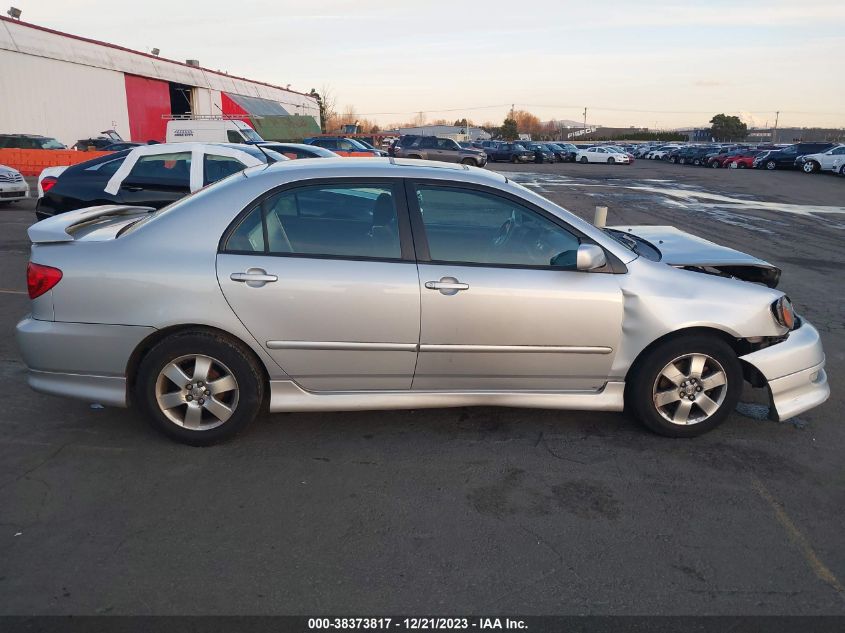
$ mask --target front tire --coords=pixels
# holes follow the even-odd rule
[[[655,433],[669,437],[695,437],[719,426],[735,408],[741,392],[743,379],[740,363],[733,349],[725,342],[715,337],[699,334],[669,340],[655,347],[635,367],[626,391],[626,403],[642,423]]]
[[[819,170],[820,164],[815,161],[808,161],[803,164],[802,168],[804,172],[810,174],[815,172]]]
[[[586,156],[582,156],[579,161],[581,164],[585,164],[588,163],[588,160]]]
[[[777,166],[776,162],[772,160],[765,162],[765,168],[768,170],[774,170],[778,167]]]
[[[477,162],[474,159],[470,158],[466,158],[461,161],[461,164],[469,166],[478,166]]]
[[[263,404],[265,381],[257,362],[249,351],[236,341],[215,332],[199,330],[178,333],[161,341],[146,354],[139,367],[136,388],[136,400],[154,427],[177,441],[194,446],[210,445],[234,436],[256,418]]]
[[[609,157],[611,158],[608,158],[607,163],[612,165],[613,163],[614,165],[616,161],[615,160],[613,157]]]

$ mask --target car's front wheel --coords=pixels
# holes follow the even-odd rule
[[[813,173],[819,170],[819,163],[815,161],[808,161],[803,164],[802,168],[805,173]]]
[[[772,160],[765,162],[765,168],[768,170],[775,170],[777,166],[776,162]]]
[[[610,157],[607,161],[608,164],[613,164],[616,162],[615,159],[616,158]]]
[[[464,158],[461,162],[461,164],[469,166],[478,166],[478,164],[474,159],[470,158]]]
[[[143,359],[139,367],[136,388],[136,398],[154,426],[176,440],[193,445],[209,445],[228,438],[240,431],[256,417],[261,407],[264,394],[264,381],[261,371],[252,355],[238,343],[218,333],[207,331],[187,331],[168,337],[153,347]]]
[[[582,156],[579,161],[580,163],[585,164],[588,162],[588,158],[586,156]]]
[[[667,341],[653,348],[635,369],[628,386],[626,402],[638,419],[654,432],[668,437],[691,437],[700,435],[720,425],[736,406],[742,387],[742,370],[734,350],[725,342],[717,338],[704,335],[696,335]]]

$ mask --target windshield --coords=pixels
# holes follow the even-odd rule
[[[45,139],[41,144],[43,149],[65,149],[65,146],[54,139]]]
[[[250,128],[240,129],[241,134],[249,141],[254,142],[262,142],[264,139],[257,134],[254,130]]]
[[[358,150],[363,150],[365,151],[371,148],[366,147],[363,143],[355,139],[351,138],[346,138],[345,140],[352,144],[353,147]]]
[[[366,141],[359,139],[348,139],[350,140],[354,140],[357,144],[361,145],[366,149],[375,150],[375,147]]]
[[[652,261],[661,261],[662,255],[659,250],[649,242],[631,233],[621,231],[614,229],[606,228],[602,230],[610,237],[636,254]]]

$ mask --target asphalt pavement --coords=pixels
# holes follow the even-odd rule
[[[747,390],[740,408],[721,428],[691,441],[656,437],[622,414],[493,408],[267,415],[237,440],[207,449],[176,445],[153,431],[138,413],[36,394],[28,389],[12,330],[28,308],[24,271],[29,252],[25,231],[34,219],[32,201],[0,208],[0,505],[0,614],[721,614],[845,614],[845,539],[842,535],[845,498],[843,379],[845,372],[845,178],[800,173],[717,170],[638,161],[633,165],[490,165],[588,219],[596,205],[609,206],[609,224],[667,224],[759,256],[783,268],[782,287],[823,335],[832,390],[830,402],[791,421],[767,420],[759,397]]]

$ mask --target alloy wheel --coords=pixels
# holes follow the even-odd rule
[[[691,425],[701,423],[708,419],[719,410],[728,392],[727,375],[721,364],[709,355],[698,353],[692,353],[675,358],[662,369],[653,384],[652,395],[654,405],[659,414],[670,423],[678,425]]]
[[[156,381],[155,390],[156,401],[161,411],[171,422],[186,429],[204,431],[218,427],[226,422],[232,415],[237,407],[239,396],[238,384],[232,371],[220,361],[207,355],[195,354],[179,357],[165,365],[161,370]]]

